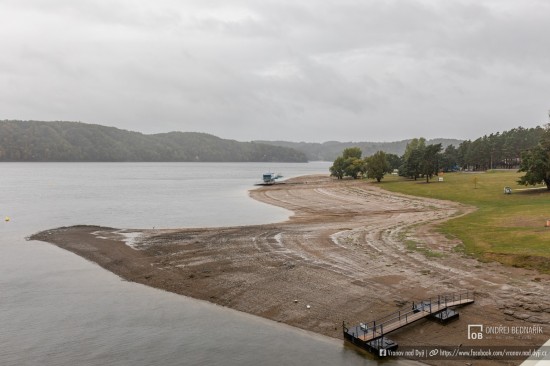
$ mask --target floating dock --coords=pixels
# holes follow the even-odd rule
[[[380,350],[395,350],[399,345],[385,336],[392,332],[417,321],[424,318],[429,318],[442,323],[446,323],[459,317],[458,311],[450,308],[458,306],[470,304],[474,302],[474,293],[469,291],[463,293],[440,295],[439,296],[418,302],[413,302],[411,307],[390,314],[379,319],[349,327],[343,321],[343,331],[344,339],[359,347],[377,355],[379,354]]]

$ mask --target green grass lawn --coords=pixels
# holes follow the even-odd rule
[[[495,260],[508,265],[537,269],[550,274],[550,228],[545,227],[546,221],[550,219],[550,192],[540,185],[538,190],[515,183],[521,174],[514,171],[492,171],[484,173],[447,173],[442,176],[445,182],[437,182],[437,176],[428,184],[423,180],[414,181],[394,176],[386,176],[380,185],[384,189],[407,194],[455,201],[475,206],[478,210],[465,216],[450,220],[439,227],[440,231],[447,235],[454,236],[462,240],[467,254],[471,254],[483,261]],[[510,186],[514,192],[510,195],[504,195],[504,186]]]

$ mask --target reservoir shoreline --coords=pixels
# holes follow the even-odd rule
[[[286,222],[260,225],[212,228],[159,230],[119,229],[90,226],[77,226],[47,230],[33,235],[31,239],[49,242],[79,255],[128,280],[207,301],[340,339],[343,319],[352,324],[367,321],[394,311],[412,301],[440,294],[468,290],[476,291],[476,303],[460,310],[460,320],[445,326],[426,321],[406,328],[390,336],[402,346],[429,345],[454,346],[465,343],[467,324],[487,324],[542,325],[545,331],[528,339],[486,339],[481,345],[525,345],[540,346],[548,339],[550,311],[543,306],[550,303],[549,277],[529,270],[505,267],[494,263],[481,263],[454,250],[459,242],[444,237],[433,230],[436,223],[470,212],[473,208],[451,202],[414,197],[391,193],[361,181],[337,181],[324,176],[305,176],[289,180],[289,184],[264,187],[249,192],[254,199],[291,210],[295,214]],[[422,252],[407,249],[406,242],[414,240],[442,256],[428,257]]]

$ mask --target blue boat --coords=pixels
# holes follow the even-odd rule
[[[263,183],[266,184],[272,184],[276,183],[276,180],[281,178],[283,177],[282,175],[269,172],[263,174]]]

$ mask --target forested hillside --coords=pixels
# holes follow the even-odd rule
[[[103,126],[76,122],[67,122],[13,121],[5,120],[0,122],[0,161],[170,161],[188,162],[192,161],[211,162],[307,162],[306,154],[293,149],[252,142],[241,142],[223,139],[205,133],[177,132],[150,135]]]
[[[188,162],[192,161],[213,162],[304,162],[308,160],[318,160],[333,161],[346,148],[357,147],[361,149],[363,156],[372,156],[378,151],[403,156],[410,140],[391,142],[340,142],[332,141],[320,143],[269,141],[241,142],[223,139],[205,133],[183,132],[174,132],[150,135],[98,125],[75,122],[65,122],[15,121],[5,120],[0,122],[0,161],[175,161]],[[475,140],[434,139],[425,141],[426,145],[442,144],[440,167],[446,170],[464,169],[481,170],[496,168],[519,168],[522,152],[536,146],[544,130],[542,127],[528,128],[519,127],[508,131],[486,135]]]
[[[358,147],[361,149],[363,156],[371,156],[380,151],[401,156],[405,151],[406,147],[410,140],[404,140],[393,142],[342,142],[332,141],[321,143],[295,142],[279,141],[257,141],[255,142],[291,148],[304,152],[309,160],[313,160],[333,161],[345,148]],[[429,144],[436,144],[441,143],[443,148],[452,145],[458,146],[463,140],[449,139],[433,139],[426,142]]]

